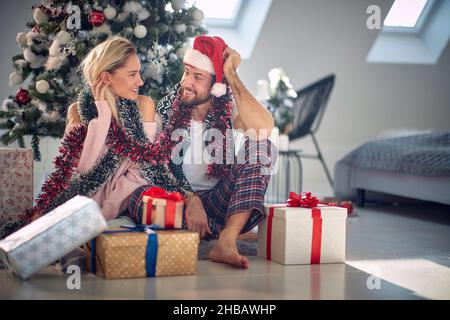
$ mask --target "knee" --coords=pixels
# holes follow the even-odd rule
[[[272,169],[275,164],[278,155],[278,151],[274,144],[268,139],[258,140],[259,141],[254,140],[246,139],[245,143],[239,152],[237,158],[237,164],[258,165],[265,168]]]

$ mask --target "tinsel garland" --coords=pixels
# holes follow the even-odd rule
[[[185,194],[191,190],[188,184],[179,181],[180,179],[172,173],[169,165],[170,151],[174,143],[165,132],[161,132],[153,144],[144,133],[142,118],[138,109],[136,101],[124,99],[117,100],[117,107],[119,118],[124,126],[120,126],[113,118],[106,138],[107,152],[97,164],[85,174],[73,174],[78,164],[86,135],[89,121],[97,116],[96,111],[90,91],[85,90],[80,93],[79,102],[79,112],[83,123],[71,130],[64,138],[59,149],[60,154],[54,159],[55,170],[45,182],[33,208],[28,210],[20,218],[20,227],[29,223],[36,218],[50,211],[76,195],[93,196],[116,171],[124,158],[128,158],[134,163],[139,165],[144,178],[151,184],[162,186],[168,190],[174,190],[181,191]],[[172,123],[177,126],[178,121]]]
[[[231,113],[233,108],[231,90],[227,86],[227,94],[219,98],[213,97],[206,117],[204,122],[207,131],[213,128],[219,130],[224,138],[229,140],[219,141],[210,140],[205,143],[207,147],[214,148],[214,152],[222,152],[223,156],[222,159],[226,159],[227,152],[234,152],[227,147],[233,146],[232,138],[226,135],[227,130],[232,128],[231,123]],[[163,120],[167,123],[167,133],[170,137],[175,129],[187,129],[189,132],[192,115],[192,108],[187,108],[183,106],[181,101],[182,91],[181,85],[178,82],[165,97],[158,102],[157,111],[161,116]],[[208,165],[206,175],[211,178],[220,178],[224,177],[230,168],[230,164],[222,163],[212,163]],[[183,137],[189,144],[189,133]]]
[[[136,101],[124,99],[118,99],[117,108],[122,127],[113,120],[107,135],[106,142],[109,149],[103,158],[86,174],[73,175],[80,157],[89,121],[98,116],[90,90],[83,90],[79,96],[79,112],[83,123],[70,131],[63,140],[59,150],[61,154],[54,159],[55,170],[43,185],[42,191],[36,200],[36,205],[22,216],[17,223],[8,224],[0,238],[8,235],[26,224],[30,223],[34,218],[50,211],[76,195],[93,196],[117,170],[122,160],[127,157],[134,163],[138,164],[143,177],[150,183],[163,187],[169,191],[180,191],[185,194],[192,191],[181,169],[170,162],[170,152],[176,143],[182,141],[171,141],[171,136],[175,129],[189,129],[193,110],[184,108],[181,102],[181,87],[178,83],[172,90],[168,100],[170,107],[170,117],[166,118],[164,129],[152,144],[144,134],[142,118],[138,109]],[[218,98],[213,98],[211,107],[205,119],[206,129],[214,128],[219,130],[225,138],[232,139],[225,134],[231,127],[232,96],[228,87],[226,96]],[[221,178],[228,172],[230,164],[213,163],[208,166],[206,175],[210,177]],[[232,141],[219,142],[212,140],[205,143],[214,147],[216,152],[223,152],[224,160]],[[183,137],[189,142],[189,135]],[[168,113],[169,110],[157,110]]]

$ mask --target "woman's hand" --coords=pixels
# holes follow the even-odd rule
[[[198,196],[194,195],[186,199],[186,210],[187,222],[186,220],[188,230],[194,231],[199,233],[201,239],[207,234],[205,233],[212,234],[212,233],[209,227],[207,216],[201,200]]]
[[[94,101],[104,101],[106,100],[105,95],[105,91],[108,86],[108,84],[104,83],[101,78],[100,76],[99,78],[95,83],[90,85],[91,89],[94,99]]]

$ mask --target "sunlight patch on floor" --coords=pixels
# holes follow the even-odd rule
[[[425,259],[396,259],[394,260],[362,260],[346,261],[346,264],[386,281],[412,291],[425,298],[432,299],[450,299],[450,268]],[[376,280],[372,278],[371,284],[376,286]]]

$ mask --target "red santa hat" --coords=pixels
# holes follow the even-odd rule
[[[223,75],[223,51],[228,47],[224,41],[224,40],[216,36],[212,37],[208,36],[199,36],[194,39],[193,49],[188,49],[183,59],[184,63],[207,72],[216,76],[216,81],[211,90],[211,94],[217,97],[222,96],[226,94],[226,85],[222,83]]]

